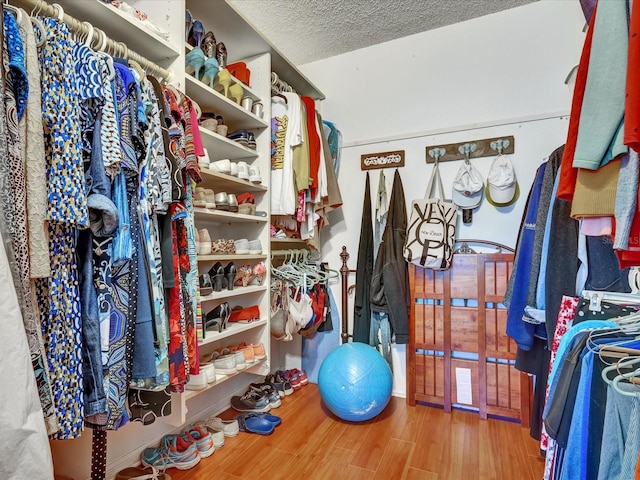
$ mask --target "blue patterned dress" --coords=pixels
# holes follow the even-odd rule
[[[77,267],[75,256],[76,228],[88,227],[88,213],[86,200],[84,172],[82,162],[79,93],[77,88],[72,39],[66,24],[53,18],[41,17],[46,31],[46,40],[40,51],[43,119],[47,166],[48,206],[47,213],[52,272],[49,279],[36,279],[37,294],[48,365],[57,413],[59,431],[52,436],[61,440],[80,437],[84,425],[83,419],[84,413],[81,362],[81,324]]]

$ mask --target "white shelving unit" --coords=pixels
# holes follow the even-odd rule
[[[201,127],[199,128],[204,147],[207,148],[211,161],[221,160],[222,159],[251,161],[259,156],[257,151],[244,146],[239,143],[222,136],[205,128]],[[251,182],[246,182],[247,191],[256,189]],[[202,174],[207,175],[214,174],[211,170],[203,169]],[[224,174],[214,173],[219,176]]]

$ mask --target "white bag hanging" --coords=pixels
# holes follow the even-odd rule
[[[444,192],[438,164],[438,157],[434,156],[434,168],[423,199],[413,200],[404,250],[404,257],[406,261],[420,267],[438,270],[447,270],[451,265],[456,234],[457,214],[457,208],[455,204],[445,201]],[[438,197],[433,197],[433,189],[436,182],[439,190]]]

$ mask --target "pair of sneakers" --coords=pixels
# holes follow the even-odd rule
[[[144,466],[164,470],[168,468],[176,468],[182,470],[190,469],[194,467],[199,463],[200,459],[208,457],[215,452],[215,447],[213,438],[210,432],[200,426],[190,426],[181,434],[175,434],[165,435],[162,439],[159,446],[147,448],[141,453],[141,461]]]
[[[258,255],[262,254],[262,245],[259,239],[251,240],[246,239],[238,239],[234,241],[236,254],[245,255],[250,254],[254,255]]]

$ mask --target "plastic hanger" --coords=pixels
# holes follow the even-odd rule
[[[4,4],[3,2],[3,9],[4,9],[13,13],[16,18],[16,21],[19,25],[22,21],[22,10],[12,5],[5,2]]]

